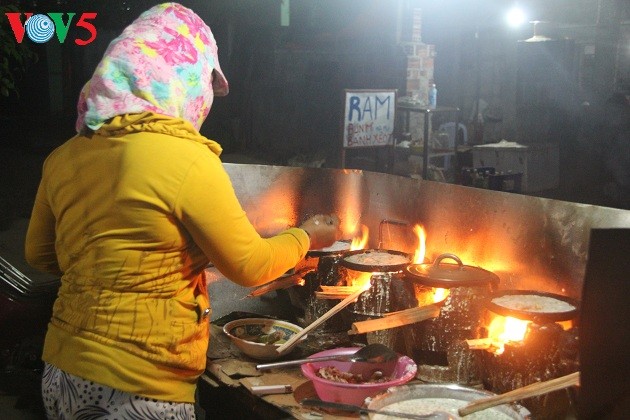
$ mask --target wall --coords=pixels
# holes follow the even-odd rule
[[[485,142],[495,142],[502,138],[521,139],[517,125],[516,92],[520,41],[533,37],[533,25],[528,24],[512,30],[505,23],[504,18],[507,8],[492,2],[479,1],[470,3],[477,6],[477,10],[457,11],[453,2],[446,1],[440,6],[448,10],[424,9],[425,42],[436,44],[436,80],[442,97],[449,102],[461,106],[466,117],[470,119],[476,95],[477,84],[480,88],[479,97],[489,105],[486,112],[489,117],[484,128]],[[518,2],[528,13],[528,19],[550,22],[540,25],[540,32],[554,39],[571,39],[575,46],[570,57],[552,56],[564,61],[562,67],[569,73],[567,82],[571,82],[571,94],[575,95],[574,106],[586,101],[594,105],[602,104],[613,92],[630,88],[629,70],[630,50],[624,48],[628,23],[630,19],[630,3],[624,0],[590,0],[545,2],[536,0]],[[537,140],[522,139],[529,142]]]
[[[531,23],[515,30],[508,28],[502,15],[508,10],[497,3],[481,1],[472,2],[469,10],[458,12],[452,1],[439,3],[442,8],[424,9],[425,41],[436,45],[436,80],[441,101],[458,105],[463,111],[464,121],[469,123],[469,138],[485,143],[493,143],[505,139],[526,144],[552,142],[560,149],[560,184],[557,189],[545,191],[537,194],[566,200],[630,209],[630,168],[630,160],[626,148],[628,124],[620,124],[618,114],[630,115],[630,101],[626,100],[625,110],[611,104],[616,96],[630,93],[630,51],[627,47],[630,16],[630,2],[623,0],[606,0],[546,1],[532,0],[518,3],[529,12],[529,19],[547,21],[538,28],[554,42],[525,43],[534,34]],[[476,92],[481,100],[484,120],[481,136],[476,136],[472,122]]]
[[[340,216],[345,240],[357,236],[361,224],[366,225],[370,233],[369,247],[375,248],[379,242],[379,227],[383,219],[405,221],[411,225],[407,228],[396,227],[383,229],[382,248],[413,252],[417,247],[417,239],[412,230],[414,223],[422,224],[427,232],[427,257],[431,262],[441,253],[449,252],[458,255],[466,265],[478,266],[494,272],[500,277],[502,289],[529,289],[557,293],[580,299],[587,258],[590,228],[630,228],[630,211],[599,207],[413,179],[384,174],[360,171],[231,164],[225,166],[249,218],[262,235],[271,235],[291,225],[296,225],[309,214],[335,212]],[[234,310],[233,302],[239,301],[240,310],[255,302],[239,300],[250,290],[231,285],[226,279],[215,273],[211,287],[213,296],[223,297],[215,304],[214,318]]]
[[[484,113],[483,142],[494,142],[503,138],[525,142],[561,141],[561,188],[546,194],[568,200],[630,209],[630,176],[618,167],[630,166],[630,162],[619,161],[625,151],[623,139],[601,139],[601,133],[610,131],[607,101],[613,92],[627,89],[630,76],[630,51],[625,47],[630,39],[630,3],[626,0],[528,0],[521,3],[533,11],[529,18],[552,21],[551,36],[573,40],[571,113],[560,114],[552,111],[523,113],[518,106],[518,43],[532,35],[531,25],[511,32],[503,24],[504,2],[445,0],[368,0],[290,0],[290,26],[280,26],[280,0],[186,0],[181,3],[194,9],[211,25],[219,45],[220,61],[232,88],[229,96],[217,99],[201,133],[220,142],[227,152],[251,153],[272,163],[285,164],[295,155],[326,155],[326,166],[338,166],[340,127],[341,93],[344,88],[394,88],[406,93],[409,60],[404,51],[407,33],[413,28],[413,10],[421,9],[420,42],[431,49],[426,60],[434,60],[434,78],[439,89],[438,103],[462,108],[463,121],[468,123],[477,94],[488,106]],[[98,41],[81,48],[66,42],[60,52],[49,47],[23,81],[32,88],[18,99],[0,104],[0,113],[20,114],[18,119],[0,126],[0,136],[10,147],[30,148],[44,154],[72,134],[77,94],[90,75],[110,39],[142,11],[159,1],[63,1],[58,9],[77,12],[97,10]],[[19,2],[34,11],[46,11],[48,6],[42,2]],[[62,54],[60,71],[58,57],[49,61],[47,55]],[[584,168],[598,168],[594,175],[587,174]],[[21,121],[37,121],[25,128]],[[474,131],[468,130],[469,139],[474,139]]]

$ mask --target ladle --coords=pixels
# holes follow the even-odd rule
[[[379,414],[390,417],[395,417],[420,420],[452,420],[456,418],[445,411],[438,411],[428,414],[415,414],[398,412],[378,409],[370,409],[350,404],[331,402],[308,398],[301,401],[300,404],[304,406],[326,408],[361,414],[369,414],[367,413]]]
[[[342,354],[318,357],[314,358],[308,358],[285,361],[257,365],[256,368],[259,370],[299,365],[307,363],[333,360],[340,361],[361,362],[376,363],[395,364],[398,358],[398,354],[385,345],[378,343],[371,343],[353,353],[347,354]]]

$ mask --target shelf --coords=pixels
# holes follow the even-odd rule
[[[452,156],[456,154],[456,149],[435,149],[429,153],[429,157],[437,157]],[[396,146],[395,148],[396,152],[410,156],[422,156],[425,154],[421,151],[416,151],[411,148]]]
[[[459,108],[451,107],[447,107],[439,106],[435,108],[428,108],[427,106],[417,105],[407,103],[403,102],[398,102],[397,107],[395,108],[405,111],[411,112],[415,112],[427,114],[433,113],[452,112],[459,112]]]
[[[455,114],[453,120],[458,128],[459,120],[459,108],[453,107],[439,106],[435,108],[429,108],[423,105],[399,101],[396,106],[397,116],[397,133],[410,133],[410,113],[418,113],[424,115],[423,146],[422,151],[412,151],[410,147],[408,156],[422,156],[423,160],[422,171],[422,178],[427,179],[429,167],[429,161],[434,158],[455,156],[457,147],[457,128],[455,129],[454,149],[431,149],[429,146],[429,140],[432,133],[429,130],[432,115],[439,114],[451,113]],[[394,147],[395,150],[406,149],[399,147]],[[392,168],[396,165],[395,164],[396,151]]]

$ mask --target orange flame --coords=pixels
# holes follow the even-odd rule
[[[369,231],[368,227],[362,224],[361,227],[361,235],[362,236],[353,238],[350,249],[353,250],[360,250],[365,248],[367,244],[369,236]]]
[[[555,323],[559,325],[564,329],[566,331],[572,328],[573,328],[573,322],[572,320],[569,320],[565,321],[559,321]]]
[[[426,252],[426,240],[427,236],[425,230],[422,225],[416,224],[413,229],[418,237],[419,242],[418,247],[415,252],[413,260],[414,264],[423,264]]]
[[[442,288],[434,288],[433,291],[433,302],[436,303],[443,301],[448,295],[448,289]]]
[[[334,198],[335,202],[333,208],[339,209],[337,212],[340,218],[340,227],[344,237],[348,237],[355,232],[359,225],[363,208],[361,192],[363,188],[363,177],[360,171],[352,170],[344,170],[343,182],[336,185],[339,189],[338,194],[334,194]]]
[[[373,273],[364,272],[360,272],[356,277],[352,278],[351,282],[351,286],[355,288],[355,290],[362,289],[367,290],[370,286],[370,281],[372,274]]]
[[[504,351],[504,347],[507,342],[515,342],[522,341],[526,335],[527,328],[531,321],[522,320],[507,316],[508,317],[496,316],[491,322],[488,328],[488,335],[492,340],[493,346],[496,347],[495,354],[502,354]]]

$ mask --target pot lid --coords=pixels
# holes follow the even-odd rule
[[[358,271],[367,272],[396,272],[405,268],[411,261],[411,256],[405,252],[393,250],[375,249],[363,249],[348,252],[344,254],[340,262],[342,266]]]
[[[406,267],[406,274],[412,279],[427,286],[443,288],[480,286],[488,284],[498,285],[499,279],[497,275],[491,272],[478,267],[464,265],[459,257],[454,254],[448,253],[444,253],[437,257],[433,263],[413,264]],[[457,264],[446,263],[442,263],[443,260],[448,258],[455,260]]]
[[[523,320],[533,321],[538,324],[543,324],[549,322],[567,321],[575,318],[579,312],[579,302],[571,298],[561,295],[550,293],[528,290],[504,290],[496,293],[484,300],[483,304],[489,310],[497,314],[504,316],[509,316]]]

